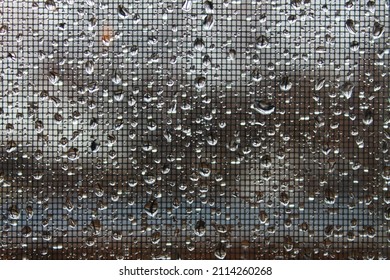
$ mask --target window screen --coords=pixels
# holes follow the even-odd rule
[[[384,259],[389,256],[390,184],[389,141],[389,1],[231,0],[220,1],[178,0],[141,1],[75,0],[5,0],[0,3],[1,84],[0,111],[0,259]]]

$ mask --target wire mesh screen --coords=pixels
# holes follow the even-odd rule
[[[186,0],[133,1],[77,0],[16,1],[2,0],[1,4],[0,27],[1,60],[0,259],[382,259],[389,258],[390,183],[389,144],[389,1],[236,0],[212,1]]]

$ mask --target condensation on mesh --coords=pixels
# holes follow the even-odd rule
[[[231,0],[219,1],[181,0],[139,1],[48,0],[36,2],[26,1],[1,1],[0,31],[1,57],[0,152],[0,259],[356,259],[385,259],[389,257],[390,184],[389,141],[389,1]]]

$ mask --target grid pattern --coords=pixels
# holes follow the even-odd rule
[[[1,84],[0,181],[0,259],[385,259],[389,257],[390,169],[388,158],[389,138],[389,1],[236,0],[214,1],[185,0],[137,1],[50,0],[37,2],[5,0],[0,3]]]

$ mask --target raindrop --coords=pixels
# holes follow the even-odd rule
[[[0,35],[4,35],[7,34],[8,30],[8,26],[4,24],[0,24]]]
[[[90,60],[86,62],[85,65],[85,72],[90,75],[91,74],[93,74],[94,70],[94,62]]]
[[[279,199],[281,204],[281,205],[285,206],[289,206],[288,205],[290,202],[290,198],[288,194],[289,193],[283,192],[280,195]]]
[[[355,26],[356,24],[352,19],[348,19],[345,24],[347,30],[350,34],[355,35],[357,32],[357,30]]]
[[[201,236],[205,235],[206,229],[206,225],[204,221],[202,220],[198,220],[200,221],[197,221],[194,229],[194,233],[198,236]]]
[[[206,15],[203,21],[203,28],[206,30],[211,30],[215,23],[214,16],[212,15]]]
[[[201,89],[205,87],[206,83],[206,78],[202,76],[201,77],[197,77],[195,80],[195,86],[197,89]]]
[[[205,13],[208,14],[213,14],[214,12],[214,7],[212,2],[210,1],[204,1],[203,5],[204,4]]]
[[[263,210],[261,212],[260,210],[258,217],[261,224],[263,224],[267,223],[267,222],[269,218],[268,214]]]
[[[327,204],[331,205],[335,203],[336,199],[336,193],[331,189],[326,189],[324,192],[324,202]]]
[[[354,88],[356,86],[351,82],[348,82],[344,83],[341,87],[341,93],[346,99],[350,99],[352,97]]]
[[[263,115],[268,115],[272,114],[275,110],[275,106],[264,100],[257,100],[251,105],[251,109]]]
[[[23,237],[27,238],[31,236],[32,234],[32,230],[30,226],[25,226],[21,229],[21,233]]]
[[[120,71],[114,70],[113,74],[112,75],[112,82],[117,85],[121,84],[122,82],[122,78],[119,72]]]
[[[324,78],[318,78],[315,83],[315,90],[318,91],[322,89],[325,83],[326,79]]]
[[[195,38],[194,45],[195,50],[200,51],[198,52],[202,52],[205,48],[205,44],[203,40],[204,39],[198,38],[196,40]]]
[[[156,231],[152,234],[151,239],[152,244],[158,244],[160,242],[161,238],[161,233],[158,231]]]
[[[182,6],[182,10],[186,12],[187,12],[191,11],[193,2],[193,0],[184,0],[184,2]]]
[[[215,250],[214,249],[214,254],[216,258],[221,259],[225,259],[227,253],[226,252],[226,248],[225,243],[224,245],[221,241],[217,246]]]
[[[292,251],[293,247],[293,242],[292,238],[288,235],[286,236],[285,236],[283,245],[284,249],[288,252]]]
[[[390,220],[390,207],[387,207],[384,212],[384,217],[386,220]]]
[[[48,77],[50,83],[54,85],[57,85],[58,84],[60,80],[59,75],[56,71],[50,71]]]
[[[290,77],[285,76],[283,77],[282,78],[280,82],[280,89],[283,91],[289,91],[292,87],[292,83],[289,78]]]
[[[256,48],[261,49],[265,48],[269,45],[269,41],[268,37],[264,36],[266,35],[262,35],[256,38]]]
[[[125,7],[122,5],[118,5],[118,9],[117,7],[119,17],[123,19],[127,19],[130,15],[130,11]]]
[[[373,122],[373,114],[372,110],[368,109],[367,109],[364,114],[363,123],[363,124],[367,125],[371,125]]]
[[[8,209],[8,218],[12,220],[18,220],[20,217],[20,212],[17,206],[15,205],[11,205]]]
[[[101,233],[102,227],[100,220],[96,219],[95,219],[91,221],[90,226],[91,229],[94,235],[99,235]]]
[[[97,140],[95,140],[91,142],[90,147],[91,151],[93,152],[97,152],[99,150],[100,146],[96,141]]]
[[[45,8],[49,11],[56,11],[57,9],[57,8],[56,4],[54,0],[46,0],[45,4]]]
[[[74,161],[78,159],[79,157],[79,150],[76,148],[73,147],[71,148],[67,151],[67,158],[72,161]]]
[[[145,213],[151,217],[155,217],[157,215],[158,211],[158,204],[157,199],[151,199],[146,203],[144,207]]]

